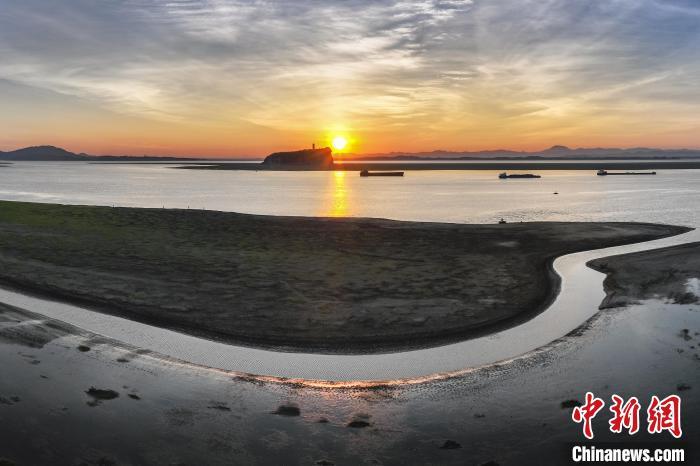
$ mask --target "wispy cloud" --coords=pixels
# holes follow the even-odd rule
[[[557,0],[357,0],[331,1],[309,0],[266,1],[258,0],[119,0],[108,2],[67,0],[59,8],[42,0],[4,0],[0,15],[0,78],[77,98],[113,112],[161,121],[226,128],[253,125],[298,135],[337,125],[382,138],[382,144],[464,147],[496,145],[518,146],[541,144],[548,134],[575,142],[594,132],[604,141],[615,139],[602,125],[615,121],[618,133],[626,131],[621,121],[647,128],[677,126],[693,129],[698,115],[694,109],[700,102],[700,35],[699,8],[694,0],[612,0],[604,2]],[[648,109],[657,106],[666,114],[642,115],[628,109]]]

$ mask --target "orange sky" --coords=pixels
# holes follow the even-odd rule
[[[541,150],[557,143],[573,147],[629,147],[700,148],[700,7],[687,0],[620,2],[584,2],[517,0],[330,1],[294,0],[272,4],[234,0],[227,2],[118,2],[96,5],[68,1],[59,11],[38,0],[6,0],[0,24],[0,149],[9,150],[30,145],[49,144],[91,154],[225,157],[265,155],[273,151],[325,145],[338,133],[351,140],[347,152],[363,153],[442,150],[467,151],[490,149]]]

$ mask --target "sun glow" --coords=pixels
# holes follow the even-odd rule
[[[346,138],[342,136],[335,136],[333,140],[332,141],[332,145],[334,149],[340,151],[344,149],[347,145],[348,142]]]

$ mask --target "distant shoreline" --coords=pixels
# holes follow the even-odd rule
[[[571,149],[565,146],[556,145],[546,150],[529,152],[506,150],[462,151],[458,152],[438,150],[430,152],[398,152],[363,154],[352,153],[336,154],[339,160],[346,158],[355,162],[449,162],[458,163],[510,161],[517,162],[578,160],[582,162],[597,161],[694,161],[700,163],[700,149],[616,148],[579,148]],[[175,162],[212,163],[236,162],[249,163],[258,160],[263,161],[264,156],[257,157],[251,154],[242,156],[224,156],[218,157],[191,155],[176,156],[160,155],[94,155],[83,153],[78,154],[59,147],[47,145],[27,147],[4,152],[0,150],[0,161],[52,161],[113,162],[136,163],[148,162],[163,163]],[[291,151],[296,152],[312,151],[316,149],[302,149]]]
[[[650,170],[673,169],[700,169],[700,160],[671,160],[663,161],[659,160],[639,161],[575,161],[571,162],[559,161],[509,161],[458,161],[431,162],[417,161],[410,162],[402,161],[382,161],[374,162],[360,161],[336,162],[333,169],[325,171],[395,170],[413,171],[426,170],[588,170],[595,171],[600,169],[611,170]],[[208,170],[289,171],[320,171],[318,170],[304,170],[286,169],[278,167],[272,168],[266,168],[260,164],[248,162],[231,162],[227,163],[209,162],[195,163],[175,166],[174,169]]]

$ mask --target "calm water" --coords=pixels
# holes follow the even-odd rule
[[[404,178],[362,178],[352,172],[277,172],[178,170],[158,165],[107,165],[64,163],[24,163],[0,169],[0,198],[34,201],[153,207],[201,208],[265,214],[325,216],[364,216],[426,221],[493,222],[503,217],[510,221],[557,220],[626,220],[659,222],[700,226],[700,171],[666,170],[653,177],[597,177],[593,171],[543,171],[539,180],[498,180],[496,171],[409,171]],[[136,346],[206,366],[255,374],[334,380],[368,380],[422,377],[437,372],[450,372],[506,360],[534,350],[568,333],[594,314],[603,296],[602,275],[584,265],[593,258],[700,239],[697,231],[679,237],[602,251],[591,251],[559,258],[555,265],[562,278],[562,291],[551,308],[523,325],[481,338],[430,349],[380,355],[327,355],[273,352],[219,344],[70,306],[50,303],[0,289],[1,301],[36,311]]]
[[[510,221],[561,220],[574,221],[614,220],[660,222],[700,226],[700,170],[661,170],[657,176],[599,177],[592,171],[542,171],[540,180],[498,180],[496,171],[409,171],[404,178],[362,178],[351,172],[277,172],[178,170],[163,165],[139,164],[36,163],[24,162],[0,169],[0,199],[58,203],[177,208],[194,208],[264,214],[319,216],[362,216],[425,221],[443,221],[463,223],[493,223],[502,217]]]
[[[21,395],[22,403],[5,408],[4,454],[14,459],[34,458],[26,447],[28,442],[49,445],[60,459],[85,454],[85,444],[110,454],[195,462],[220,457],[222,465],[241,452],[262,458],[329,458],[337,464],[358,464],[377,457],[385,464],[428,463],[465,463],[464,453],[479,464],[495,458],[501,464],[523,464],[534,457],[544,464],[561,464],[551,453],[567,442],[581,442],[581,428],[570,421],[570,411],[560,409],[560,401],[580,397],[589,390],[607,400],[613,392],[648,399],[652,395],[673,393],[677,383],[689,383],[694,389],[683,393],[684,439],[698,439],[697,354],[679,335],[680,328],[700,330],[697,308],[656,303],[603,313],[580,335],[570,336],[557,346],[529,358],[449,380],[389,390],[345,391],[237,383],[229,375],[183,367],[161,366],[141,357],[126,364],[113,363],[125,353],[84,337],[64,337],[31,352],[42,364],[30,365],[19,346],[0,344],[2,368],[10,377],[0,377],[0,393]],[[219,172],[169,170],[159,166],[51,164],[25,164],[0,169],[0,198],[36,201],[138,206],[193,207],[274,214],[325,215],[362,215],[403,219],[466,222],[491,222],[502,216],[514,220],[620,220],[661,221],[699,226],[700,171],[663,171],[656,177],[598,177],[588,172],[544,172],[541,180],[496,180],[493,172],[411,172],[403,179],[360,179],[356,174]],[[85,406],[85,388],[98,383],[105,388],[129,387],[144,398],[137,403],[124,396],[96,408]],[[602,293],[600,273],[594,286],[566,279],[568,271],[564,271],[564,292],[582,284],[590,295],[563,310],[579,312],[584,306],[594,313]],[[296,403],[303,409],[301,418],[289,419],[269,415],[280,403]],[[358,413],[371,414],[372,432],[343,428]],[[469,447],[461,450],[439,450],[444,439],[453,439]],[[210,409],[213,400],[225,400],[234,412],[224,413]],[[604,441],[620,441],[600,425],[595,435]],[[76,352],[77,344],[98,345],[100,351]],[[37,384],[39,374],[48,374],[50,379]],[[330,420],[329,425],[315,422],[320,416]]]

